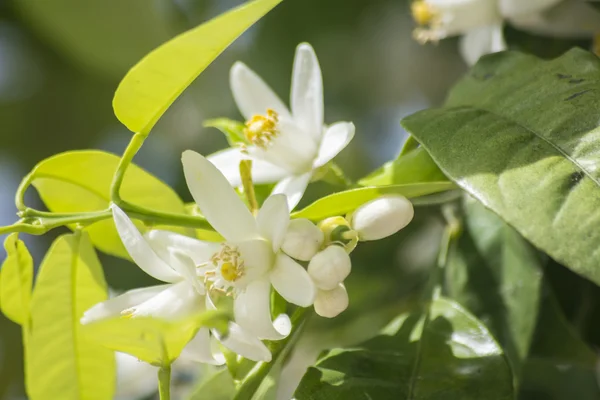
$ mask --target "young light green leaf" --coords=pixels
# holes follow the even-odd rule
[[[244,134],[245,125],[238,121],[233,120],[226,118],[218,118],[214,119],[208,120],[203,123],[204,127],[210,127],[215,128],[222,132],[225,136],[230,146],[234,147],[234,146],[247,143]]]
[[[510,400],[514,399],[511,371],[501,349],[484,325],[455,302],[444,298],[434,300],[423,310],[414,310],[395,319],[379,336],[349,349],[334,349],[319,361],[315,367],[311,367],[302,380],[295,394],[297,400],[346,399],[389,399],[410,400],[417,399]]]
[[[450,182],[431,182],[429,183],[420,183],[374,187],[366,187],[348,190],[332,194],[316,201],[303,209],[292,214],[292,218],[305,218],[317,221],[331,216],[342,215],[355,210],[359,206],[382,195],[391,194],[399,194],[409,198],[417,197],[445,191],[455,188],[454,184]]]
[[[0,310],[11,320],[20,325],[25,325],[28,321],[33,278],[33,261],[31,256],[23,241],[18,239],[18,234],[14,233],[6,238],[4,245],[7,256],[2,265],[0,279]]]
[[[47,207],[54,212],[82,212],[108,209],[110,201],[110,188],[113,176],[119,161],[119,157],[102,151],[92,150],[82,150],[62,153],[43,160],[32,171],[33,178],[32,185],[36,188]],[[185,210],[183,202],[169,186],[132,163],[127,170],[121,190],[122,197],[127,201],[156,210],[183,214]],[[129,258],[117,233],[112,219],[107,219],[91,225],[85,229],[88,233],[93,244],[101,250],[109,254],[125,258]]]
[[[116,372],[114,355],[111,351],[91,342],[82,335],[80,319],[84,311],[96,304],[107,299],[107,288],[100,263],[86,232],[63,235],[56,239],[42,262],[31,300],[31,326],[26,342],[26,363],[27,391],[31,400],[57,399],[72,400],[92,399],[97,400],[110,400],[113,396]]]
[[[162,115],[175,100],[213,60],[246,30],[283,0],[254,0],[227,12],[201,25],[178,36],[152,51],[130,70],[120,83],[113,100],[113,108],[118,119],[133,132],[148,133]]]
[[[597,167],[600,157],[600,61],[597,56],[579,49],[573,49],[556,60],[546,61],[527,55],[511,52],[499,53],[482,58],[469,74],[453,89],[444,107],[420,112],[403,120],[403,126],[426,148],[443,171],[460,186],[518,230],[522,235],[553,258],[588,279],[600,285],[600,231],[596,228],[600,217],[600,171]]]
[[[222,369],[201,382],[193,389],[191,394],[188,398],[188,400],[230,400],[234,397],[236,390],[235,383],[232,377],[229,373],[227,369]]]
[[[474,199],[467,197],[464,202],[465,218],[465,228],[456,244],[451,247],[445,271],[445,287],[447,295],[468,309],[488,326],[503,348],[510,362],[517,384],[519,380],[522,364],[526,361],[535,330],[543,284],[542,261],[537,251],[512,228]]]
[[[230,316],[223,311],[212,310],[180,320],[168,321],[151,318],[127,318],[119,317],[84,325],[82,329],[85,337],[110,349],[130,354],[141,360],[156,366],[168,366],[178,357],[183,349],[201,327],[216,328],[225,333]]]
[[[425,182],[442,182],[448,180],[431,158],[425,149],[419,147],[387,163],[358,182],[361,186],[378,186]]]

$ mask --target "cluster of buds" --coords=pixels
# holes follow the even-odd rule
[[[349,300],[344,281],[351,273],[351,260],[349,255],[360,241],[378,240],[394,234],[403,228],[412,220],[414,212],[411,202],[401,195],[388,195],[373,200],[363,205],[345,217],[339,216],[328,218],[316,225],[306,219],[296,219],[291,221],[282,245],[282,251],[297,260],[308,263],[307,270],[317,290],[314,306],[315,312],[324,317],[333,318],[348,308]]]

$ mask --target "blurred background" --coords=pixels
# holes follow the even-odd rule
[[[256,71],[287,101],[295,46],[302,41],[310,42],[316,50],[324,76],[326,124],[341,120],[353,121],[358,129],[354,141],[336,160],[351,178],[359,178],[397,155],[406,135],[399,123],[400,119],[421,109],[441,104],[448,90],[468,68],[458,54],[456,39],[447,39],[437,45],[420,45],[411,38],[414,25],[407,0],[286,0],[239,39],[206,70],[162,118],[134,161],[175,188],[186,202],[192,200],[185,187],[179,161],[181,152],[190,148],[206,155],[227,145],[219,131],[202,127],[203,120],[223,116],[241,120],[229,91],[228,74],[233,61],[242,60]],[[121,154],[132,134],[114,117],[111,105],[113,93],[124,74],[147,52],[177,34],[244,2],[237,0],[0,0],[0,226],[16,221],[13,197],[20,180],[36,163],[56,153],[76,149],[95,148]],[[347,282],[351,300],[350,308],[335,321],[314,320],[313,331],[327,332],[311,339],[313,345],[306,357],[315,357],[320,349],[335,344],[356,342],[372,334],[408,303],[434,262],[443,223],[437,208],[418,208],[414,224],[389,240],[361,246],[354,255],[353,273]],[[0,315],[0,399],[24,399],[20,329]],[[551,58],[574,45],[590,48],[592,42],[543,39],[506,27],[508,44]],[[154,283],[141,270],[126,261],[101,255],[109,285],[117,291]],[[26,241],[37,265],[60,229],[42,237],[20,236]],[[196,369],[183,368],[178,378],[182,384],[191,381]],[[27,194],[26,203],[37,208],[44,208],[33,189]],[[579,286],[579,279],[562,270],[558,281],[571,280]],[[315,185],[305,202],[327,189]],[[5,258],[4,250],[0,248],[0,262]]]

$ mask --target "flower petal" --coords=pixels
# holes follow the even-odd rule
[[[506,44],[503,37],[502,24],[493,24],[495,25],[486,26],[479,28],[472,29],[462,36],[459,42],[459,49],[463,58],[469,65],[473,65],[478,61],[481,56],[492,53],[502,51],[506,49]]]
[[[272,242],[262,239],[234,243],[239,251],[244,264],[244,272],[243,276],[234,282],[235,287],[241,289],[245,288],[247,284],[264,276],[266,272],[270,269],[274,262],[274,254],[272,248]]]
[[[80,323],[85,324],[109,318],[121,316],[122,311],[140,304],[152,298],[172,286],[172,284],[166,284],[130,290],[118,296],[95,305],[83,313]]]
[[[316,288],[307,271],[302,266],[285,254],[281,253],[277,256],[274,268],[270,275],[271,282],[276,291],[286,300],[291,303],[303,307],[307,307],[314,303],[316,295]]]
[[[184,173],[188,187],[201,212],[212,226],[228,241],[242,241],[257,237],[258,233],[256,221],[248,209],[225,178],[213,164],[200,154],[188,150],[183,153],[182,158]]]
[[[270,362],[272,357],[270,352],[266,346],[256,337],[242,329],[239,325],[231,322],[229,324],[229,332],[226,338],[221,337],[218,331],[213,330],[213,334],[224,346],[243,357],[253,361],[261,361]]]
[[[220,249],[220,243],[210,242],[203,241],[173,232],[164,230],[152,230],[143,235],[157,253],[161,255],[171,247],[175,248],[192,259],[196,266],[203,264],[210,259],[212,255]]]
[[[230,83],[233,96],[239,110],[246,120],[250,119],[255,115],[264,115],[268,109],[272,109],[277,112],[280,116],[291,117],[289,110],[279,98],[263,80],[253,71],[244,64],[240,62],[236,62],[233,66],[230,72]]]
[[[166,282],[174,282],[179,281],[183,278],[167,264],[164,260],[159,257],[126,214],[117,206],[113,204],[112,209],[115,225],[121,239],[126,249],[133,260],[144,272],[157,279]]]
[[[272,243],[273,251],[277,252],[281,246],[289,224],[290,218],[290,214],[286,196],[282,194],[275,194],[267,198],[258,212],[257,219],[258,226],[262,236]]]
[[[294,119],[315,142],[319,142],[323,132],[324,109],[322,73],[314,50],[309,43],[302,43],[297,47],[294,62],[291,95],[291,108]]]
[[[501,13],[504,18],[510,18],[517,17],[534,13],[539,13],[560,3],[563,0],[529,0],[525,1],[521,0],[499,0],[498,6]]]
[[[355,131],[355,127],[353,123],[343,122],[338,122],[328,127],[325,132],[319,148],[319,152],[317,157],[313,164],[313,168],[321,167],[338,155],[349,143],[353,139]]]
[[[234,300],[234,314],[236,323],[240,325],[245,330],[261,339],[276,340],[284,338],[290,333],[291,325],[288,327],[282,324],[275,327],[271,319],[270,306],[270,282],[264,279],[254,281],[248,285],[244,291],[238,292],[237,296]]]
[[[231,148],[214,153],[206,158],[214,164],[230,183],[233,186],[237,187],[241,185],[241,180],[239,170],[239,165],[241,160],[251,158],[241,153],[239,148]],[[275,182],[290,174],[288,171],[267,161],[260,159],[252,158],[252,177],[254,184],[259,184]]]
[[[134,399],[147,398],[158,391],[156,375],[159,368],[142,361],[135,357],[125,353],[115,352],[117,375],[115,394],[114,400],[129,400]]]
[[[169,285],[165,290],[143,302],[128,309],[124,310],[124,314],[133,317],[150,317],[171,320],[188,316],[202,309],[204,296],[200,295],[190,283],[186,281],[181,282]]]
[[[555,7],[542,13],[510,17],[509,18],[511,25],[534,34],[544,36],[576,38],[590,38],[600,31],[600,19],[597,18],[597,14],[589,3],[573,0],[575,1],[565,1],[559,4]]]
[[[271,195],[280,194],[286,194],[289,210],[292,211],[300,201],[307,187],[312,176],[312,171],[301,175],[291,176],[280,181],[274,188]]]
[[[212,351],[210,336],[210,332],[208,328],[200,328],[195,336],[185,347],[180,356],[182,359],[186,359],[192,361],[214,365],[220,365],[224,364],[224,358],[220,355],[215,356]]]

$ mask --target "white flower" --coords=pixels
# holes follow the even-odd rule
[[[338,285],[344,281],[351,271],[351,261],[349,255],[341,246],[335,245],[331,245],[314,256],[310,262],[308,268],[308,272],[316,287],[322,290],[334,290]]]
[[[248,158],[254,160],[252,174],[255,183],[268,183],[277,182],[272,194],[282,193],[287,195],[290,211],[298,204],[312,176],[314,170],[326,164],[345,148],[353,137],[355,129],[353,124],[348,122],[340,122],[324,127],[323,86],[320,67],[313,49],[309,44],[303,43],[298,46],[294,62],[291,92],[291,112],[259,76],[239,61],[231,68],[230,81],[234,98],[241,113],[246,119],[245,138],[251,143],[244,150],[236,148],[228,149],[210,156],[209,160],[224,174],[232,185],[240,186],[240,179],[238,167],[240,160]]]
[[[318,291],[314,306],[315,312],[322,317],[332,318],[338,315],[348,307],[349,303],[348,295],[344,285],[341,282],[337,287],[332,290],[327,291],[321,290]]]
[[[138,360],[137,358],[125,353],[115,352],[117,375],[115,394],[115,400],[127,400],[145,398],[158,391],[157,375],[159,368]]]
[[[421,42],[436,41],[450,36],[463,35],[459,46],[464,59],[470,64],[474,64],[482,55],[500,51],[506,49],[502,30],[504,21],[528,20],[532,17],[558,4],[561,0],[417,0],[412,2],[412,11],[415,21],[422,26],[415,30],[415,38]]]
[[[411,202],[403,196],[397,195],[386,195],[366,203],[361,206],[349,217],[351,228],[358,233],[358,237],[360,241],[378,240],[394,234],[406,226],[412,219],[414,215],[414,210]]]
[[[196,260],[206,260],[219,249],[219,244],[203,242],[167,231],[151,231],[148,238],[144,238],[129,218],[120,208],[113,206],[113,214],[116,227],[123,244],[134,262],[149,275],[168,284],[135,289],[96,305],[85,312],[81,320],[82,324],[119,316],[135,317],[142,316],[173,320],[213,307],[209,297],[205,295],[205,290],[202,278],[198,276]],[[255,361],[270,361],[271,354],[264,344],[255,336],[230,321],[229,328],[229,335],[220,341],[227,347],[238,354]],[[212,354],[211,333],[208,328],[201,328],[184,350],[185,357],[209,364],[221,364],[225,362],[219,354]],[[218,332],[213,330],[212,334],[219,339]]]
[[[286,197],[281,194],[269,196],[255,217],[238,196],[231,185],[216,167],[204,157],[192,151],[184,151],[182,158],[184,173],[189,189],[201,212],[216,231],[220,233],[226,241],[209,257],[195,261],[209,281],[210,289],[233,294],[235,319],[238,324],[260,338],[272,340],[280,339],[288,334],[290,330],[289,321],[279,320],[273,325],[270,314],[270,300],[271,286],[288,302],[304,307],[312,305],[316,295],[316,290],[306,270],[289,256],[280,251],[289,223],[289,211]]]
[[[324,241],[324,234],[317,226],[307,219],[293,219],[290,223],[285,236],[281,247],[284,252],[294,258],[301,261],[310,261],[320,248]]]

